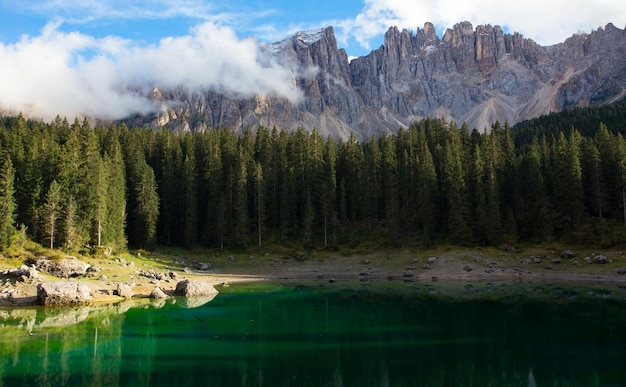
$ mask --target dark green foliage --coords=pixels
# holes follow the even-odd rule
[[[591,225],[624,220],[623,196],[626,179],[626,142],[621,134],[626,122],[623,106],[563,113],[563,124],[553,115],[512,127],[495,123],[487,134],[439,119],[426,119],[392,135],[385,135],[360,142],[353,134],[347,140],[323,139],[317,131],[307,132],[302,129],[289,133],[263,127],[244,131],[240,138],[229,130],[218,129],[192,135],[119,126],[91,128],[87,121],[70,123],[57,117],[51,124],[25,120],[23,116],[0,118],[0,154],[4,155],[0,167],[0,213],[2,220],[0,247],[6,247],[17,224],[24,224],[33,239],[72,250],[88,244],[122,248],[127,246],[150,248],[158,243],[178,246],[232,247],[263,246],[266,241],[313,248],[351,248],[375,238],[381,246],[419,245],[427,246],[440,241],[462,244],[499,245],[503,240],[540,241],[579,235],[581,230],[598,230]],[[600,119],[606,110],[611,125],[604,125]],[[575,118],[580,118],[584,128],[579,130]]]
[[[0,249],[3,249],[9,246],[11,242],[11,238],[16,229],[15,226],[15,216],[16,210],[14,182],[15,176],[15,170],[10,158],[7,154],[3,154],[0,160]]]

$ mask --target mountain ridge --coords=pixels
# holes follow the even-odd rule
[[[617,101],[626,97],[626,33],[611,23],[588,34],[575,34],[561,43],[544,47],[518,33],[504,33],[501,27],[488,25],[473,26],[468,22],[461,22],[448,29],[439,38],[431,22],[413,32],[392,27],[384,34],[384,43],[367,55],[349,61],[346,51],[338,47],[332,27],[298,33],[288,39],[262,47],[267,56],[291,70],[294,87],[300,91],[301,97],[297,102],[272,96],[239,97],[213,90],[190,92],[181,87],[175,90],[154,89],[150,97],[162,106],[161,111],[152,115],[136,116],[130,121],[156,128],[164,126],[177,131],[200,131],[212,127],[227,127],[236,132],[260,125],[287,130],[316,129],[325,135],[347,138],[352,131],[360,138],[395,131],[425,117],[443,118],[481,130],[488,129],[494,121],[514,123],[570,107],[600,105]]]

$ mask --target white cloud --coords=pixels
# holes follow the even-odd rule
[[[70,117],[83,114],[108,118],[120,118],[136,112],[148,112],[154,108],[144,94],[130,91],[150,89],[155,86],[168,87],[182,86],[191,90],[218,90],[227,94],[242,96],[271,94],[297,101],[301,93],[294,85],[292,72],[269,59],[263,57],[257,41],[252,39],[239,40],[231,29],[206,22],[193,29],[187,36],[165,38],[155,45],[140,46],[131,41],[113,37],[98,39],[85,34],[59,32],[56,25],[47,25],[36,38],[25,36],[18,43],[0,46],[0,110],[19,111],[48,119],[58,114]]]
[[[597,0],[593,1],[583,0],[532,0],[513,2],[486,0],[419,0],[415,1],[395,0],[366,0],[363,9],[356,17],[337,22],[339,39],[342,43],[352,38],[368,49],[369,42],[383,33],[392,25],[413,30],[427,22],[433,22],[439,31],[448,28],[461,21],[469,21],[475,26],[481,24],[501,25],[512,31],[519,32],[543,45],[559,43],[580,30],[587,32],[611,22],[621,29],[626,19],[626,8],[622,0]]]

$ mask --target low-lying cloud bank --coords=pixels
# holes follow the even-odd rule
[[[158,107],[146,96],[153,87],[171,88],[183,87],[191,91],[215,90],[232,96],[249,97],[260,95],[274,95],[296,102],[302,97],[295,84],[293,71],[268,58],[255,39],[239,39],[231,29],[208,22],[198,25],[186,36],[164,38],[158,44],[146,45],[116,37],[96,38],[85,34],[60,32],[56,24],[48,24],[38,36],[25,36],[15,44],[0,44],[0,111],[16,113],[21,112],[30,116],[48,120],[58,115],[70,117],[83,115],[117,120],[132,114],[155,111]]]

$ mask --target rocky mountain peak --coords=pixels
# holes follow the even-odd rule
[[[266,46],[267,54],[280,63],[292,69],[294,85],[302,91],[303,99],[297,103],[274,97],[238,98],[210,91],[200,94],[161,90],[152,93],[157,101],[173,101],[171,108],[154,117],[145,117],[155,125],[166,123],[168,127],[198,130],[209,127],[229,127],[236,131],[249,126],[265,125],[287,130],[299,128],[316,129],[325,135],[347,137],[352,131],[360,137],[392,132],[424,117],[441,117],[483,130],[497,120],[513,123],[572,106],[609,103],[626,98],[626,33],[611,23],[588,34],[576,34],[560,44],[544,47],[518,33],[504,33],[500,26],[485,25],[473,26],[468,22],[461,22],[446,30],[440,39],[433,24],[427,23],[413,32],[392,27],[384,34],[384,45],[366,55],[348,62],[346,52],[338,47],[332,27],[298,33],[288,39]]]

